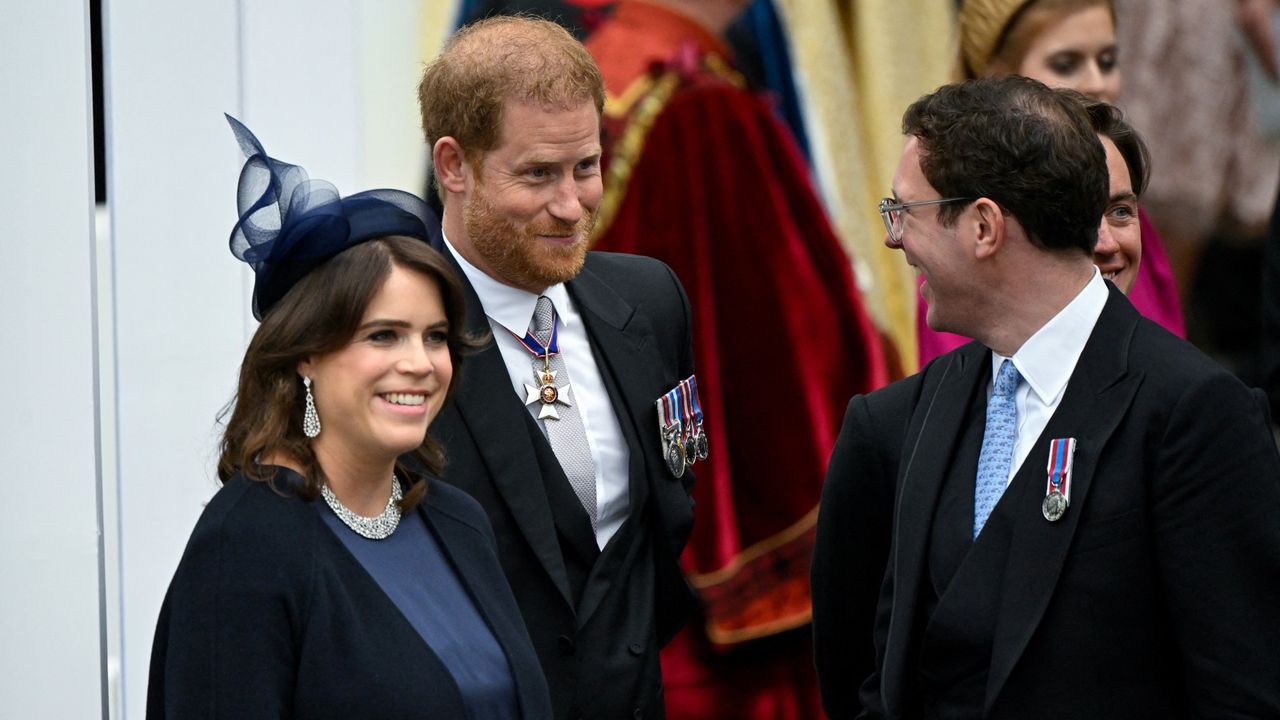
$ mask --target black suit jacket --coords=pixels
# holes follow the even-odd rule
[[[1011,523],[1007,554],[989,580],[996,600],[980,714],[996,718],[1280,717],[1280,464],[1260,399],[1198,351],[1143,318],[1114,287],[1069,382],[1061,403],[996,508]],[[914,717],[920,713],[920,648],[932,618],[925,617],[928,550],[940,493],[975,398],[985,402],[980,384],[990,379],[990,351],[975,342],[937,359],[915,376],[852,402],[831,463],[821,514],[813,569],[814,623],[824,703],[832,718],[867,717]],[[1077,437],[1070,508],[1060,522],[1048,523],[1041,514],[1048,443],[1054,437]],[[866,613],[889,546],[875,623]],[[868,661],[875,671],[856,695]],[[892,538],[883,534],[891,512]]]
[[[309,502],[291,495],[286,488],[302,479],[284,471],[276,487],[234,476],[219,490],[200,516],[162,606],[152,651],[146,713],[148,718],[245,720],[255,718],[375,719],[464,718],[467,712],[460,693],[447,668]],[[548,692],[513,597],[499,567],[495,541],[483,512],[471,498],[444,483],[432,481],[419,511],[508,658],[524,719],[549,720],[551,713]]]
[[[492,343],[466,359],[455,403],[434,420],[430,433],[447,448],[446,480],[474,496],[485,507],[497,535],[502,561],[550,686],[557,718],[662,717],[664,712],[658,653],[691,612],[695,598],[679,570],[678,557],[688,538],[692,520],[691,473],[675,479],[663,462],[655,401],[692,373],[689,306],[678,280],[664,263],[638,256],[592,252],[580,274],[566,285],[580,314],[630,452],[630,516],[602,553],[543,433],[515,394],[498,346]],[[478,296],[459,270],[466,297],[468,331],[478,336],[491,330]],[[432,244],[453,261],[437,235]]]

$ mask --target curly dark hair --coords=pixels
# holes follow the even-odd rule
[[[463,294],[454,272],[445,259],[422,240],[403,236],[390,236],[361,243],[343,251],[309,272],[269,310],[251,341],[241,365],[237,395],[219,417],[230,414],[221,443],[218,476],[224,482],[238,472],[253,480],[269,481],[275,472],[258,464],[258,458],[280,452],[299,463],[305,483],[299,494],[314,499],[326,480],[308,440],[302,432],[304,395],[296,367],[303,359],[339,350],[351,341],[373,296],[381,289],[394,266],[418,272],[434,280],[440,291],[448,324],[447,343],[454,373],[444,401],[448,404],[458,387],[463,355],[480,344],[465,333]],[[409,454],[429,472],[438,476],[444,464],[444,450],[428,435],[421,446]],[[404,512],[417,505],[426,489],[426,480],[398,461],[397,472],[412,483],[400,502]]]
[[[1097,240],[1097,231],[1108,201],[1109,185],[1105,154],[1078,94],[1048,88],[1040,82],[1019,76],[978,79],[942,87],[912,104],[903,116],[903,132],[919,140],[921,169],[927,180],[943,197],[990,198],[1018,220],[1032,243],[1049,250],[1075,250],[1091,255]],[[942,207],[937,216],[943,225],[952,225],[967,206],[955,204]]]
[[[1082,95],[1078,97],[1084,105],[1095,132],[1108,138],[1114,143],[1125,163],[1129,173],[1134,194],[1139,196],[1143,194],[1149,181],[1150,167],[1150,156],[1147,146],[1133,126],[1128,123],[1120,109],[1104,101],[1092,99]]]

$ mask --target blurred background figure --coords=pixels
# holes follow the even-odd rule
[[[1254,53],[1250,69],[1250,91],[1257,93],[1250,101],[1264,136],[1273,149],[1280,138],[1280,66],[1277,56],[1276,35],[1280,28],[1280,3],[1275,0],[1243,0],[1239,20],[1242,31]],[[1247,380],[1255,379],[1269,396],[1274,432],[1280,445],[1280,369],[1280,197],[1278,199],[1263,241],[1259,307],[1261,334],[1256,356],[1258,361],[1255,369],[1247,364],[1240,374]],[[1248,345],[1244,349],[1248,358]]]
[[[1111,0],[965,0],[960,8],[957,74],[960,79],[1019,73],[1053,87],[1069,87],[1097,100],[1115,104],[1120,95],[1121,82],[1114,7]],[[1139,211],[1142,262],[1132,288],[1122,287],[1138,311],[1180,336],[1186,335],[1174,278],[1156,230]],[[917,318],[921,364],[968,341],[954,334],[934,332],[924,323],[923,300]]]
[[[1253,105],[1255,91],[1275,85],[1274,0],[1125,0],[1116,4],[1118,36],[1126,78],[1120,102],[1132,122],[1144,135],[1152,153],[1153,175],[1143,205],[1164,239],[1186,313],[1188,339],[1237,373],[1248,385],[1262,384],[1260,354],[1262,235],[1275,200],[1280,167],[1273,134],[1269,144],[1262,139]],[[1261,68],[1251,86],[1247,67],[1255,63]]]
[[[1260,358],[1260,372],[1262,387],[1269,396],[1273,425],[1276,429],[1278,442],[1280,442],[1280,368],[1280,199],[1271,220],[1264,243],[1264,265],[1261,289],[1262,332]]]
[[[903,146],[900,124],[901,110],[923,94],[948,81],[954,62],[954,9],[951,3],[928,0],[775,0],[792,52],[794,73],[801,91],[803,114],[812,155],[814,175],[832,222],[852,259],[866,306],[892,353],[890,368],[897,377],[918,367],[915,321],[917,295],[914,271],[883,243],[884,229],[877,214],[868,210],[890,191],[893,170]]]
[[[1245,63],[1249,47],[1239,38],[1238,29],[1244,29],[1265,58],[1264,63],[1274,77],[1274,47],[1258,34],[1267,30],[1257,17],[1259,4],[1264,18],[1272,1],[1181,0],[1175,4],[1158,0],[1126,0],[1117,4],[1119,37],[1127,80],[1121,103],[1148,140],[1155,169],[1145,205],[1163,234],[1185,299],[1191,289],[1199,256],[1214,233],[1257,240],[1274,203],[1280,168],[1275,152],[1263,145],[1250,110]]]
[[[716,453],[696,466],[697,521],[682,565],[700,597],[705,621],[685,631],[663,655],[669,718],[808,718],[819,712],[808,625],[811,615],[807,580],[818,500],[830,450],[848,397],[880,386],[887,378],[878,336],[863,308],[847,257],[826,216],[796,142],[767,100],[752,92],[736,67],[725,33],[746,8],[745,0],[622,0],[585,41],[600,66],[608,96],[604,118],[605,184],[596,248],[654,256],[669,264],[685,284],[694,314],[694,350],[699,363],[700,391]]]

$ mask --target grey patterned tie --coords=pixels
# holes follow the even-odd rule
[[[555,392],[545,392],[544,361],[539,356],[532,359],[535,384],[544,392],[532,393],[526,401],[531,412],[541,423],[552,448],[575,493],[589,516],[593,532],[597,527],[596,473],[576,395],[572,393],[568,371],[562,355],[564,348],[561,341],[558,352],[550,357],[549,367]],[[539,296],[528,331],[544,349],[550,344],[555,320],[554,305],[548,297]]]

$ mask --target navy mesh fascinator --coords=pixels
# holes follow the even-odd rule
[[[326,181],[311,179],[303,168],[271,158],[248,128],[230,115],[225,115],[247,160],[240,174],[237,196],[239,219],[231,232],[230,247],[234,256],[250,265],[255,273],[253,312],[260,321],[291,287],[315,267],[344,250],[365,241],[395,234],[428,240],[427,226],[436,219],[424,201],[410,193],[391,189],[374,189],[342,198],[335,187]]]

